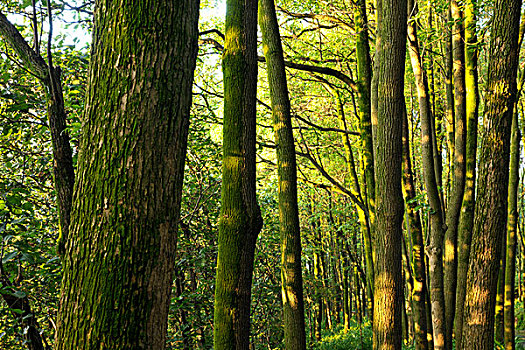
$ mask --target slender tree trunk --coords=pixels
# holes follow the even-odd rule
[[[515,350],[515,315],[514,311],[515,301],[515,294],[514,290],[516,269],[517,231],[518,212],[517,208],[519,180],[520,154],[520,135],[518,123],[518,111],[515,106],[512,121],[509,183],[508,204],[507,247],[505,278],[504,305],[504,345],[506,350]]]
[[[77,349],[163,349],[166,341],[166,324],[172,286],[177,230],[179,218],[192,86],[197,50],[199,1],[153,1],[142,1],[140,8],[131,2],[96,2],[94,39],[82,139],[78,163],[78,171],[70,234],[66,248],[56,343],[56,350]]]
[[[447,19],[444,25],[446,33],[446,38],[444,58],[445,72],[446,107],[446,123],[447,145],[447,161],[449,170],[446,179],[446,186],[445,193],[448,201],[450,193],[450,184],[454,167],[454,162],[453,162],[455,150],[454,145],[455,134],[454,129],[455,120],[454,101],[453,70],[452,38],[452,31],[448,23],[452,21],[451,9],[449,5]]]
[[[425,300],[426,294],[426,271],[424,255],[424,244],[421,223],[419,215],[415,208],[417,204],[415,200],[416,194],[416,190],[414,184],[410,153],[410,145],[408,123],[406,113],[404,113],[403,128],[403,187],[405,199],[405,205],[408,219],[406,225],[409,229],[412,246],[412,259],[411,264],[414,277],[412,295],[413,305],[415,346],[416,350],[428,350],[426,310]]]
[[[362,151],[365,189],[364,193],[367,202],[369,217],[367,228],[363,233],[365,252],[365,258],[367,266],[367,282],[368,290],[370,315],[373,319],[373,304],[374,306],[372,287],[374,284],[374,269],[372,247],[372,238],[375,222],[375,189],[374,166],[373,143],[371,115],[371,95],[372,63],[370,55],[367,9],[365,0],[357,0],[355,6],[354,15],[356,35],[356,41],[357,73],[358,77],[357,83],[359,112],[359,122]]]
[[[283,301],[284,335],[284,341],[286,349],[306,349],[306,343],[301,258],[301,243],[297,194],[297,168],[293,133],[291,120],[289,99],[283,53],[275,9],[274,0],[259,0],[259,22],[263,38],[263,49],[267,64],[268,79],[272,104],[273,123],[277,150],[277,158],[279,189],[279,211],[281,246],[281,289]]]
[[[377,91],[377,128],[375,152],[376,194],[376,229],[374,235],[375,250],[374,255],[374,315],[373,319],[374,341],[374,349],[388,350],[401,349],[402,341],[401,311],[403,296],[403,284],[401,262],[402,223],[404,210],[401,185],[402,137],[402,126],[404,103],[404,79],[407,7],[406,0],[391,2],[385,1],[378,7],[379,17],[378,39],[381,43],[376,73],[378,86]]]
[[[501,252],[502,232],[506,232],[507,214],[508,174],[511,124],[514,104],[516,96],[516,78],[519,53],[518,46],[518,37],[521,0],[496,0],[491,32],[489,66],[487,86],[483,143],[481,149],[479,167],[478,195],[476,202],[475,216],[465,302],[462,341],[460,349],[493,349],[494,313],[497,274]]]
[[[466,0],[465,5],[465,84],[466,88],[469,93],[466,97],[467,125],[466,146],[466,171],[465,186],[458,230],[458,238],[457,253],[458,259],[455,320],[454,324],[455,330],[456,344],[461,344],[463,317],[462,312],[465,300],[467,274],[474,216],[475,198],[476,165],[478,122],[479,90],[478,85],[478,56],[476,26],[477,0]]]
[[[465,78],[465,52],[463,12],[458,0],[451,0],[450,4],[453,23],[452,32],[453,66],[455,108],[454,140],[454,162],[451,192],[446,213],[446,223],[444,261],[445,265],[444,272],[445,299],[446,349],[452,349],[452,333],[454,322],[457,276],[457,231],[463,197],[465,182],[465,161],[466,151],[465,147],[466,127],[466,101]]]
[[[505,276],[506,264],[506,254],[507,248],[506,235],[503,235],[501,242],[501,252],[498,272],[498,276],[496,292],[495,314],[494,321],[494,337],[495,341],[499,344],[503,344],[504,334],[503,324],[504,302]]]
[[[446,324],[443,322],[445,318],[445,309],[443,273],[443,255],[442,248],[444,235],[440,195],[437,186],[434,167],[433,146],[433,140],[436,136],[432,132],[432,119],[430,99],[428,92],[428,83],[419,51],[416,23],[414,17],[409,21],[408,30],[409,53],[416,82],[420,109],[421,124],[423,175],[430,206],[430,240],[429,247],[430,289],[434,343],[435,349],[445,349],[446,343]],[[408,11],[413,15],[417,14],[417,4],[412,0],[408,0]]]
[[[214,348],[218,350],[249,349],[251,288],[256,240],[262,226],[262,220],[256,197],[255,157],[257,61],[256,49],[257,41],[257,0],[228,0],[226,4],[226,34],[223,58],[224,91],[223,172],[221,198],[221,212],[219,222],[219,245],[215,297],[214,324]]]
[[[322,279],[321,263],[321,259],[319,251],[314,251],[314,271],[315,285],[314,289],[315,303],[314,309],[316,310],[315,319],[315,340],[320,341],[322,336],[321,332],[322,328],[323,310],[322,285],[321,279]]]

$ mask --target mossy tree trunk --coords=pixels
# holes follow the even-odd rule
[[[362,225],[362,229],[365,251],[365,259],[367,266],[367,285],[368,307],[373,319],[373,294],[372,290],[374,274],[373,273],[374,269],[372,249],[372,233],[374,229],[375,219],[375,188],[374,167],[373,144],[371,113],[371,93],[372,63],[370,55],[367,8],[365,0],[357,0],[355,3],[354,15],[356,39],[357,75],[358,105],[360,136],[362,151],[362,157],[364,181],[364,191],[361,192],[365,196],[368,209],[368,221],[366,225]]]
[[[261,29],[263,41],[263,49],[267,64],[268,81],[270,90],[275,140],[277,147],[277,158],[279,193],[279,209],[281,252],[281,290],[283,306],[284,332],[284,340],[285,348],[291,350],[306,349],[306,342],[301,259],[301,243],[297,191],[297,167],[294,141],[290,110],[290,106],[283,53],[274,1],[270,0],[259,0],[259,24]]]
[[[478,75],[478,55],[476,26],[477,0],[466,0],[465,5],[465,81],[466,90],[470,92],[466,96],[467,125],[466,144],[466,159],[465,186],[458,230],[457,258],[458,257],[455,319],[454,324],[456,341],[457,345],[461,343],[463,316],[462,312],[465,298],[467,273],[471,242],[473,221],[474,217],[475,196],[476,167],[479,98]]]
[[[509,153],[512,116],[516,95],[516,78],[519,53],[518,46],[518,37],[521,0],[497,0],[495,3],[489,53],[487,91],[485,99],[484,134],[480,153],[478,189],[467,283],[466,299],[463,311],[463,324],[461,349],[494,349],[494,313],[497,279],[503,234],[506,230],[507,216]]]
[[[179,217],[192,85],[197,51],[197,37],[198,1],[182,1],[178,2],[145,0],[138,5],[133,1],[115,2],[97,1],[91,66],[75,190],[70,237],[67,242],[55,349],[163,349],[166,341],[166,325],[172,285],[176,240]]]
[[[219,222],[219,244],[215,296],[214,325],[214,346],[215,350],[249,349],[251,288],[256,240],[262,226],[262,220],[256,197],[255,151],[257,63],[256,47],[257,43],[257,0],[227,0],[226,5],[226,32],[223,59],[224,93],[223,157],[221,202],[221,210]]]
[[[403,283],[401,261],[402,223],[404,211],[403,198],[401,187],[402,127],[404,105],[404,80],[407,8],[406,0],[399,1],[378,1],[379,33],[378,37],[381,42],[376,73],[377,77],[377,127],[375,151],[376,195],[376,228],[373,241],[376,246],[374,253],[374,315],[373,319],[374,341],[374,349],[401,349],[402,341],[402,321]]]

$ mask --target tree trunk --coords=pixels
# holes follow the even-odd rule
[[[369,307],[371,314],[371,318],[373,318],[373,293],[372,291],[374,272],[372,245],[372,238],[375,222],[375,188],[374,167],[373,144],[371,114],[371,95],[372,63],[370,56],[367,11],[365,0],[357,0],[355,6],[354,15],[356,39],[357,75],[358,105],[360,136],[361,140],[363,163],[363,167],[365,190],[362,192],[366,198],[366,202],[368,207],[369,218],[366,231],[363,231],[365,253],[365,257],[367,265],[367,286],[370,286],[367,290],[369,298]]]
[[[404,112],[403,125],[403,187],[405,199],[405,204],[408,222],[406,223],[410,236],[412,248],[412,259],[411,264],[414,277],[412,295],[413,304],[414,326],[415,350],[428,350],[426,310],[426,273],[423,236],[422,231],[421,221],[418,213],[415,209],[417,203],[415,199],[416,195],[416,189],[414,184],[410,153],[410,144],[407,115]]]
[[[284,333],[284,343],[286,349],[306,349],[306,342],[302,277],[301,262],[301,243],[297,191],[297,168],[294,141],[290,111],[290,107],[283,53],[275,9],[274,0],[259,0],[259,22],[263,38],[263,49],[267,64],[268,79],[272,104],[273,124],[277,149],[277,159],[279,190],[279,211],[281,246],[281,290],[283,305]]]
[[[444,283],[445,287],[444,294],[445,298],[446,348],[452,350],[452,333],[454,321],[457,275],[457,258],[456,254],[457,240],[457,231],[463,197],[465,182],[465,166],[466,104],[465,75],[465,53],[463,12],[458,0],[451,0],[450,4],[453,23],[452,32],[454,98],[455,104],[454,137],[454,162],[451,193],[449,197],[446,215],[446,227],[444,249]]]
[[[500,255],[501,251],[502,232],[506,232],[507,212],[508,174],[511,122],[516,92],[516,78],[518,59],[518,36],[521,0],[496,0],[491,33],[489,67],[487,86],[484,131],[479,164],[479,177],[471,251],[471,258],[469,263],[466,298],[464,312],[462,343],[460,349],[493,349],[494,343],[493,337],[495,296]]]
[[[466,147],[466,163],[465,186],[458,230],[458,235],[457,254],[458,258],[455,320],[454,324],[455,330],[456,344],[461,344],[463,317],[462,311],[464,306],[465,298],[467,273],[472,235],[472,231],[474,215],[475,198],[476,165],[478,122],[479,93],[478,80],[478,56],[476,26],[477,0],[469,0],[465,2],[465,64],[465,82],[466,88],[470,93],[466,95],[467,124]]]
[[[255,157],[257,61],[256,49],[257,41],[257,0],[228,0],[226,4],[226,34],[223,58],[224,92],[223,157],[223,170],[219,232],[219,244],[215,298],[214,323],[214,348],[218,350],[225,349],[249,349],[250,319],[251,287],[256,240],[262,226],[262,220],[256,197]]]
[[[376,193],[376,229],[373,242],[376,246],[374,253],[375,274],[374,281],[374,315],[373,319],[374,341],[374,349],[401,349],[402,337],[401,311],[403,296],[403,284],[401,262],[402,223],[404,210],[401,186],[402,134],[402,123],[404,104],[404,79],[407,7],[406,0],[394,1],[396,2],[385,1],[378,7],[379,27],[378,39],[381,43],[378,59],[377,72],[377,126],[375,157]]]
[[[506,264],[506,253],[507,247],[506,236],[508,235],[503,235],[501,242],[501,251],[498,274],[496,293],[495,313],[494,322],[494,337],[495,341],[499,344],[503,344],[504,334],[503,324],[504,302],[505,276]]]
[[[449,7],[447,17],[444,21],[444,26],[446,34],[446,38],[444,58],[444,69],[446,97],[446,124],[447,146],[447,160],[449,170],[446,179],[445,192],[447,199],[450,192],[450,184],[454,166],[453,157],[454,159],[454,122],[455,118],[454,105],[453,67],[452,40],[452,32],[448,25],[452,18],[450,6]]]
[[[433,140],[436,136],[432,132],[432,119],[430,97],[428,93],[428,83],[419,51],[416,23],[413,16],[408,25],[408,31],[409,53],[416,82],[419,102],[419,107],[421,122],[421,144],[424,182],[431,210],[429,214],[430,220],[429,264],[430,272],[430,289],[434,343],[435,349],[445,349],[446,341],[445,307],[443,273],[443,253],[442,249],[444,236],[441,203],[435,174],[433,151]],[[412,0],[408,0],[408,10],[414,17],[417,13],[417,4]]]
[[[518,211],[517,207],[519,182],[520,152],[520,135],[518,123],[518,111],[515,106],[512,118],[510,162],[508,204],[507,241],[507,247],[505,281],[504,304],[504,345],[506,350],[514,350],[515,346],[515,315],[514,311],[515,301],[515,295],[514,288],[515,284],[516,264],[517,232]]]
[[[143,0],[140,7],[131,2],[109,3],[97,0],[89,86],[88,90],[70,234],[66,248],[56,343],[56,350],[105,348],[118,349],[163,349],[166,341],[166,324],[172,284],[177,230],[179,217],[193,75],[197,51],[197,37],[198,1],[174,2]]]

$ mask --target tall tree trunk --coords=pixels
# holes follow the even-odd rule
[[[489,67],[487,86],[483,141],[480,153],[478,191],[476,206],[470,259],[468,273],[466,298],[464,310],[463,333],[460,349],[493,349],[494,343],[493,335],[495,296],[497,280],[497,274],[501,252],[502,232],[506,232],[507,212],[508,174],[511,123],[516,91],[516,78],[519,53],[518,46],[518,37],[521,0],[496,0],[491,33]]]
[[[197,51],[197,26],[199,1],[172,2],[147,0],[138,7],[132,2],[96,2],[94,38],[82,141],[80,151],[70,234],[66,248],[56,343],[56,349],[163,349],[166,341],[166,326],[172,283],[177,230],[179,217],[192,85]]]
[[[401,186],[402,136],[402,126],[404,103],[404,79],[407,7],[406,0],[394,1],[396,2],[385,1],[378,7],[379,17],[378,39],[381,43],[378,59],[377,72],[377,119],[377,128],[375,152],[376,198],[376,229],[374,235],[375,252],[374,261],[375,266],[374,289],[374,315],[373,319],[374,341],[374,349],[390,350],[401,349],[402,341],[401,311],[403,296],[403,284],[401,262],[402,223],[404,210]]]
[[[363,192],[366,198],[368,208],[369,218],[367,228],[363,233],[365,252],[365,257],[367,265],[367,281],[369,301],[369,306],[371,313],[371,318],[373,318],[373,297],[372,286],[374,285],[373,274],[374,269],[372,249],[372,238],[375,222],[375,189],[374,166],[373,141],[371,115],[371,95],[372,63],[370,56],[370,52],[366,0],[357,0],[355,6],[354,13],[355,29],[357,33],[356,40],[357,73],[358,77],[357,83],[359,112],[359,123],[363,162],[363,168],[365,189]]]
[[[443,291],[443,254],[442,250],[444,234],[443,225],[443,216],[441,208],[441,201],[437,185],[433,153],[433,140],[436,136],[432,132],[432,119],[430,97],[428,93],[428,83],[419,51],[416,23],[413,16],[408,25],[408,31],[409,53],[416,82],[420,111],[421,124],[423,176],[431,210],[429,214],[430,218],[429,260],[430,276],[430,289],[434,343],[435,349],[445,349],[446,343],[446,324],[443,322],[445,318],[445,303]],[[408,0],[408,11],[415,16],[417,12],[417,4],[412,0]]]
[[[504,334],[503,324],[504,302],[505,276],[506,264],[506,253],[507,247],[506,236],[508,235],[503,235],[501,242],[501,252],[498,273],[498,277],[497,281],[495,310],[494,325],[494,337],[495,341],[499,344],[503,344]]]
[[[479,97],[478,76],[478,47],[476,27],[477,0],[466,0],[465,5],[465,81],[466,90],[470,92],[466,97],[467,123],[466,146],[466,161],[465,186],[458,230],[458,235],[457,254],[458,258],[455,320],[454,324],[455,330],[456,344],[461,344],[463,317],[462,312],[465,300],[466,284],[474,215],[475,199],[476,164],[477,145]]]
[[[279,190],[279,211],[281,246],[281,274],[284,327],[284,341],[286,349],[306,349],[306,343],[301,258],[301,243],[297,191],[297,168],[294,141],[290,111],[290,107],[283,53],[278,24],[273,0],[259,0],[259,22],[263,38],[263,49],[267,64],[268,79],[272,104],[273,124],[277,149],[277,159]]]
[[[262,220],[256,197],[256,165],[255,160],[257,57],[256,53],[257,37],[257,0],[228,0],[226,4],[226,34],[223,58],[224,92],[223,169],[219,231],[219,244],[215,298],[214,323],[214,348],[218,350],[225,349],[249,349],[250,319],[251,287],[256,240],[262,226]]]
[[[515,301],[515,295],[514,288],[515,284],[516,264],[517,232],[518,210],[517,210],[519,179],[520,155],[520,135],[518,123],[518,111],[515,105],[512,120],[509,182],[508,205],[507,242],[506,268],[505,275],[504,308],[504,345],[506,350],[514,350],[515,346],[515,315],[514,311]]]
[[[466,101],[465,78],[465,53],[463,12],[458,0],[451,0],[450,3],[453,22],[452,33],[453,65],[454,92],[455,104],[454,137],[454,162],[451,193],[448,202],[446,214],[446,227],[444,249],[445,312],[447,350],[452,348],[452,333],[454,322],[457,276],[457,258],[456,254],[457,240],[457,231],[463,197],[465,182],[465,159],[466,153],[465,146],[466,124]]]
[[[416,190],[414,184],[410,153],[410,144],[407,115],[404,112],[403,127],[403,187],[405,199],[405,205],[408,219],[406,225],[410,234],[412,249],[412,259],[411,264],[414,277],[412,295],[413,303],[415,350],[428,350],[426,310],[426,271],[424,255],[424,245],[421,222],[419,215],[415,208],[417,204],[415,199],[416,195]]]
[[[452,21],[451,9],[449,5],[447,17],[444,24],[446,35],[445,49],[444,58],[445,74],[446,106],[446,114],[447,156],[448,167],[449,169],[446,179],[446,183],[444,192],[448,200],[450,192],[450,184],[454,167],[454,161],[453,163],[455,149],[454,148],[454,126],[455,122],[454,99],[453,72],[452,36],[452,31],[447,23]]]

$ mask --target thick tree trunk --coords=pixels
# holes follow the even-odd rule
[[[455,319],[454,324],[455,330],[456,344],[461,344],[463,317],[462,312],[465,300],[466,284],[474,215],[475,198],[476,165],[478,122],[479,91],[478,84],[478,56],[476,26],[477,0],[469,0],[465,2],[465,64],[465,80],[466,90],[470,92],[466,97],[467,124],[466,147],[466,163],[465,186],[458,230],[458,235],[457,254],[458,258]]]
[[[255,157],[257,61],[256,49],[257,41],[257,0],[227,0],[226,34],[223,58],[224,91],[223,170],[219,235],[219,245],[215,297],[214,332],[214,348],[218,350],[225,349],[249,349],[250,318],[251,287],[256,240],[262,226],[262,220],[256,197]]]
[[[279,211],[281,246],[281,291],[283,302],[284,340],[285,348],[293,350],[300,349],[306,349],[306,341],[301,260],[301,243],[297,191],[297,170],[295,149],[290,110],[290,106],[283,53],[278,24],[273,0],[259,0],[259,22],[263,38],[263,49],[267,64],[268,79],[272,104],[273,123],[277,153],[277,159],[279,190]]]
[[[377,124],[375,156],[376,192],[376,228],[373,241],[376,246],[374,253],[375,276],[374,281],[374,315],[373,319],[374,341],[374,349],[390,350],[401,349],[402,339],[401,311],[403,296],[403,284],[401,262],[402,225],[404,209],[401,185],[402,135],[402,125],[404,105],[404,79],[407,7],[406,0],[394,1],[396,2],[384,1],[378,8],[380,21],[378,38],[381,42],[381,48],[379,52],[377,70]]]
[[[179,216],[193,76],[197,51],[197,25],[199,1],[187,1],[174,4],[170,1],[148,1],[141,2],[140,8],[131,2],[109,3],[97,0],[90,76],[75,192],[70,238],[67,242],[55,349],[163,349],[166,341],[166,324],[172,284],[176,239]]]
[[[495,296],[500,255],[501,251],[502,231],[506,233],[509,153],[512,116],[516,91],[516,78],[518,58],[518,37],[521,0],[496,0],[491,35],[488,79],[487,86],[483,141],[480,155],[478,188],[470,259],[468,273],[466,298],[464,310],[463,333],[460,349],[493,349],[494,343],[493,337]]]

